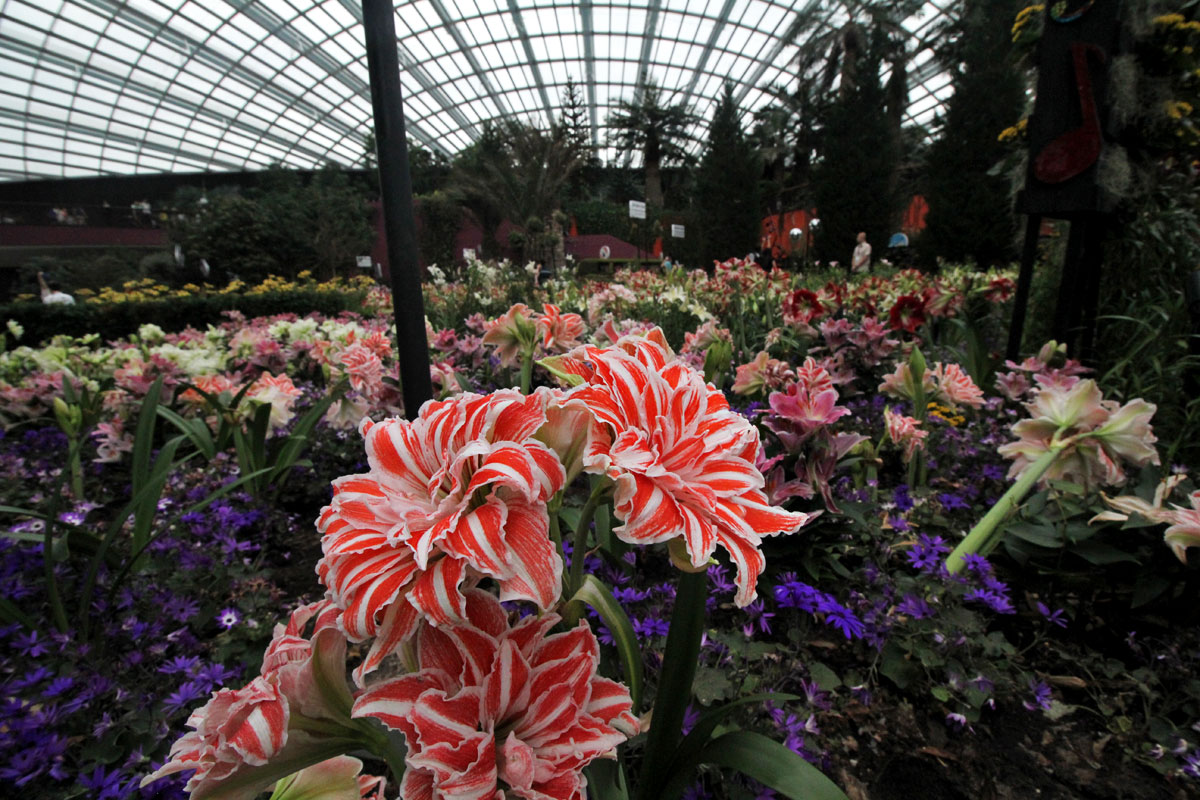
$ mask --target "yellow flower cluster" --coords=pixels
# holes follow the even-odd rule
[[[1174,120],[1181,120],[1185,117],[1190,116],[1194,109],[1192,105],[1185,101],[1166,101],[1165,106],[1166,112],[1169,117]]]
[[[85,289],[76,293],[89,303],[100,304],[112,304],[128,302],[139,302],[192,296],[198,294],[223,295],[239,294],[254,295],[301,290],[314,290],[320,292],[342,292],[368,289],[374,282],[370,277],[361,275],[350,278],[337,278],[321,283],[313,283],[311,271],[300,272],[295,281],[271,275],[260,283],[249,287],[243,281],[235,280],[219,289],[206,283],[200,286],[190,283],[176,290],[148,278],[126,282],[118,289],[106,287],[94,295]]]
[[[1011,31],[1013,41],[1016,41],[1022,31],[1034,17],[1044,11],[1045,7],[1044,4],[1034,4],[1021,9],[1016,16]]]
[[[1180,31],[1196,33],[1200,33],[1200,21],[1189,21],[1182,15],[1177,13],[1173,13],[1157,17],[1152,21],[1156,25],[1172,28]]]
[[[935,417],[939,419],[953,427],[957,427],[965,422],[965,417],[960,414],[956,414],[953,408],[934,402],[929,402],[927,408],[929,417]]]
[[[1014,125],[1007,128],[1000,132],[997,138],[999,142],[1006,142],[1015,140],[1025,135],[1028,127],[1028,118],[1023,118]]]

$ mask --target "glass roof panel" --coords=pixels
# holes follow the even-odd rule
[[[0,180],[143,171],[259,168],[277,160],[296,167],[315,167],[330,159],[346,164],[362,159],[362,142],[372,123],[360,0],[0,0]],[[795,85],[795,61],[804,43],[785,38],[800,13],[816,14],[818,35],[844,23],[843,6],[805,0],[401,0],[395,16],[409,133],[416,144],[451,155],[481,135],[484,122],[510,115],[545,123],[558,118],[567,79],[576,82],[603,159],[615,158],[607,142],[606,119],[621,99],[633,99],[648,78],[665,88],[668,101],[688,104],[699,118],[690,132],[693,151],[699,150],[721,86],[728,79],[746,115],[771,100],[764,89],[773,84]],[[913,34],[909,72],[909,122],[928,123],[942,108],[952,90],[921,36],[927,36],[951,0],[936,0],[903,24]]]

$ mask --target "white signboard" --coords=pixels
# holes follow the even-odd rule
[[[373,265],[371,255],[360,255],[356,257],[356,263],[357,267],[365,269],[371,269]]]
[[[464,260],[468,261],[476,259],[476,253],[475,249],[471,248],[464,248],[462,252],[462,256]]]
[[[673,224],[671,226],[671,236],[674,238],[685,238],[685,225]]]
[[[611,248],[607,245],[602,245],[599,250],[599,254],[600,258],[606,259],[610,257],[611,253]]]
[[[636,219],[646,219],[646,203],[639,201],[631,200],[629,203],[629,217]]]

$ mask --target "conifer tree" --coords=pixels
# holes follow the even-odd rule
[[[820,222],[816,232],[816,249],[820,261],[836,261],[848,269],[857,232],[865,232],[877,259],[883,252],[890,234],[896,209],[895,176],[898,158],[897,145],[888,116],[886,95],[880,81],[879,48],[872,46],[864,52],[853,66],[853,83],[844,83],[837,98],[828,103],[823,112],[822,152],[813,177],[813,197]]]
[[[1024,82],[1009,56],[1012,45],[1008,27],[1000,22],[1011,18],[1014,9],[1013,0],[966,0],[955,35],[940,56],[953,73],[954,96],[950,99],[942,127],[942,136],[930,147],[924,194],[930,206],[920,248],[928,256],[937,255],[952,261],[974,260],[981,268],[1014,256],[1014,218],[1008,178],[987,173],[1005,156],[1005,146],[996,139],[999,132],[1017,122],[1024,105]]]
[[[760,202],[759,181],[762,171],[761,159],[749,142],[741,126],[739,111],[734,100],[732,83],[726,83],[709,130],[708,141],[696,175],[697,203],[701,228],[691,235],[700,234],[705,263],[741,256],[756,248],[762,211]]]

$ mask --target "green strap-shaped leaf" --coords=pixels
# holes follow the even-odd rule
[[[643,664],[640,649],[631,624],[624,610],[613,596],[611,589],[593,575],[585,575],[579,588],[568,604],[585,604],[595,609],[610,631],[622,660],[632,699],[634,714],[639,712],[643,684]],[[581,606],[576,614],[581,617],[583,613]]]
[[[148,475],[151,453],[154,441],[154,431],[162,385],[161,375],[150,387],[145,396],[139,411],[138,422],[135,434],[131,459],[132,494],[138,495]]]
[[[669,766],[664,772],[671,780],[675,780],[674,772],[682,765],[689,764],[706,745],[718,725],[733,712],[745,706],[769,701],[786,702],[800,699],[798,696],[784,693],[759,693],[742,697],[704,712],[681,742],[674,755]],[[679,786],[679,792],[683,791],[694,776],[691,769],[686,775],[680,775],[687,780]],[[665,793],[664,798],[673,796]]]
[[[651,724],[648,732],[643,764],[638,787],[638,800],[659,800],[667,776],[662,767],[669,763],[682,737],[681,727],[687,706],[691,699],[693,682],[697,666],[701,641],[706,625],[707,573],[702,571],[693,573],[681,572],[677,585],[675,605],[673,609]]]
[[[199,419],[186,419],[171,409],[160,406],[157,410],[158,415],[162,417],[172,424],[191,441],[198,451],[202,453],[206,460],[210,461],[215,457],[216,449],[212,434],[205,422]]]
[[[735,770],[794,800],[849,800],[844,792],[817,768],[800,756],[783,745],[761,734],[748,731],[732,731],[711,741],[686,764],[670,788],[679,784],[675,795],[663,794],[667,797],[676,796],[694,779],[698,767],[703,763]]]

